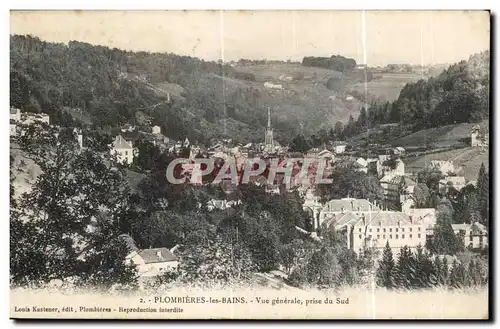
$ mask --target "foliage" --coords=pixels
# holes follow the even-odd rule
[[[110,157],[87,150],[79,150],[76,140],[71,131],[33,125],[20,140],[21,148],[40,166],[41,172],[29,193],[23,195],[16,210],[20,216],[14,216],[11,227],[11,279],[14,284],[33,284],[71,277],[78,277],[78,283],[84,285],[89,284],[107,286],[117,283],[135,282],[135,273],[133,268],[124,264],[124,258],[128,252],[118,237],[121,233],[118,224],[129,208],[128,197],[128,189],[123,177],[123,172],[112,166],[113,162]]]
[[[388,289],[391,289],[396,286],[395,277],[395,273],[396,269],[392,251],[390,247],[388,240],[383,251],[382,259],[378,266],[376,275],[377,277],[377,284]]]

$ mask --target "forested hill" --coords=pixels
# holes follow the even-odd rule
[[[432,77],[427,80],[421,80],[415,83],[408,83],[401,91],[398,99],[392,103],[380,104],[374,104],[368,112],[362,111],[358,120],[358,125],[370,128],[377,124],[392,123],[401,123],[409,127],[413,131],[453,124],[472,122],[478,122],[489,118],[490,69],[490,54],[488,50],[471,56],[468,61],[462,61],[451,66],[436,77]]]
[[[14,35],[10,37],[11,105],[32,112],[45,112],[51,115],[51,122],[59,124],[70,121],[68,112],[75,118],[109,129],[128,123],[139,125],[149,117],[153,123],[161,126],[165,135],[171,138],[188,138],[193,141],[205,142],[212,138],[228,137],[241,141],[262,141],[267,120],[267,107],[271,107],[275,139],[286,145],[299,131],[311,133],[322,127],[328,129],[338,120],[342,121],[359,112],[360,103],[357,99],[346,101],[346,95],[329,90],[326,86],[327,80],[339,72],[328,69],[301,66],[297,63],[286,63],[279,67],[272,64],[251,67],[210,62],[191,57],[160,53],[131,52],[73,41],[68,44],[45,42],[35,37]],[[264,87],[267,81],[284,87],[277,90]],[[281,76],[292,76],[294,81],[281,80]]]

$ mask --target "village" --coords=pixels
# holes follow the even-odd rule
[[[337,166],[377,177],[383,192],[383,200],[379,201],[348,197],[337,199],[325,199],[320,197],[317,186],[309,180],[299,182],[283,189],[279,183],[269,185],[264,178],[258,177],[250,182],[257,185],[264,185],[267,193],[285,193],[289,190],[297,190],[304,199],[303,209],[309,216],[310,228],[296,226],[297,230],[319,241],[328,229],[345,235],[347,248],[357,252],[368,246],[380,251],[389,243],[396,254],[403,245],[413,250],[420,246],[424,247],[433,234],[437,216],[435,208],[416,208],[414,200],[414,190],[418,183],[418,174],[405,170],[405,158],[409,155],[403,147],[383,148],[375,147],[360,149],[341,141],[331,141],[320,148],[312,148],[303,155],[291,151],[274,140],[270,109],[263,143],[239,145],[228,139],[215,141],[208,147],[193,143],[187,138],[183,140],[172,140],[165,136],[158,125],[152,125],[148,128],[124,125],[109,147],[109,151],[123,166],[131,165],[138,154],[136,143],[140,140],[147,140],[164,152],[178,156],[185,153],[191,161],[197,158],[206,158],[224,161],[235,161],[239,169],[244,166],[249,158],[261,158],[268,162],[275,157],[283,161],[290,158],[312,158],[326,161],[326,174]],[[160,276],[177,267],[179,262],[175,251],[179,247],[165,248],[138,249],[130,236],[122,235],[130,250],[125,262],[136,265],[140,277],[147,278]],[[439,172],[442,178],[439,182],[439,191],[445,195],[450,189],[460,190],[468,185],[475,186],[477,182],[456,174],[461,171],[450,161],[431,160],[428,165],[428,170]],[[462,237],[463,248],[480,249],[488,247],[488,233],[486,227],[478,222],[452,224],[453,232]],[[15,108],[10,109],[10,130],[11,138],[22,135],[24,127],[37,123],[50,126],[50,117],[45,114],[27,113]],[[231,192],[234,188],[230,182],[221,182],[229,198],[210,200],[206,207],[210,211],[217,209],[224,210],[238,205],[241,201],[230,198]],[[488,136],[479,136],[479,128],[475,127],[470,131],[471,147],[487,148]],[[85,148],[82,130],[74,128],[74,132],[80,148]],[[191,176],[193,165],[184,164],[183,175]],[[199,176],[194,182],[200,186],[204,182]],[[360,154],[371,154],[366,158]]]

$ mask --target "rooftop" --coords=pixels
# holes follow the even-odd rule
[[[138,253],[143,259],[146,264],[155,263],[167,262],[172,261],[176,261],[177,257],[167,248],[155,248],[151,249],[146,249],[139,252]]]

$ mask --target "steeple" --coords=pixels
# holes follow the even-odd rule
[[[268,123],[265,132],[265,145],[268,146],[272,146],[274,145],[273,136],[273,131],[271,125],[271,116],[270,109],[268,106]]]
[[[271,129],[271,116],[270,109],[268,106],[268,119],[267,128],[270,129]]]

